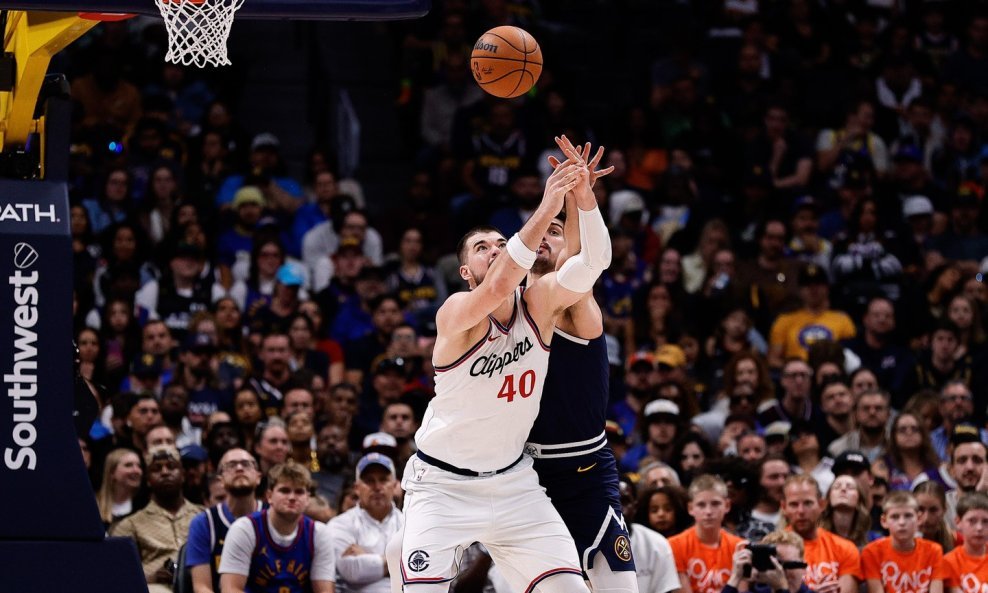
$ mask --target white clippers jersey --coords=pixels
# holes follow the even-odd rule
[[[488,333],[456,361],[444,367],[436,366],[436,395],[430,402],[421,426],[415,436],[416,445],[423,453],[460,468],[480,472],[499,470],[516,461],[521,454],[538,412],[548,365],[549,348],[542,343],[540,334],[524,305],[522,288],[515,291],[515,307],[507,326],[503,326],[490,315]]]

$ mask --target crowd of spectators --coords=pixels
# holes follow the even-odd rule
[[[601,75],[625,83],[602,110],[594,71],[581,71],[557,49],[585,37],[622,46],[622,27],[596,30],[592,10],[564,14],[553,2],[444,0],[421,22],[388,24],[399,58],[393,85],[411,174],[405,195],[382,200],[364,193],[360,172],[341,179],[332,150],[313,146],[302,178],[292,178],[272,133],[245,134],[228,77],[160,63],[160,29],[113,22],[68,53],[74,103],[71,206],[76,336],[83,375],[100,385],[104,413],[83,444],[104,520],[111,529],[150,501],[176,503],[170,458],[146,467],[148,448],[170,444],[180,448],[181,492],[188,504],[208,506],[224,494],[218,461],[235,446],[251,451],[262,473],[290,458],[310,468],[318,495],[312,511],[324,520],[353,507],[355,459],[369,450],[392,454],[398,474],[415,448],[413,436],[433,390],[434,312],[448,294],[464,288],[452,246],[465,229],[493,222],[507,237],[518,230],[539,202],[557,134],[607,147],[603,165],[616,168],[593,188],[612,230],[613,262],[594,291],[603,312],[611,374],[608,434],[621,468],[639,494],[635,521],[670,537],[689,525],[684,488],[700,473],[723,475],[733,503],[724,528],[754,539],[779,526],[782,484],[791,473],[813,475],[828,502],[823,524],[861,546],[882,529],[877,518],[886,491],[915,490],[922,508],[949,515],[960,491],[988,488],[983,447],[960,455],[954,443],[986,442],[984,394],[988,383],[988,206],[988,8],[981,3],[926,0],[736,0],[591,3],[611,21],[647,16],[677,19],[667,37]],[[546,71],[532,92],[512,102],[487,97],[470,79],[471,41],[492,25],[522,25],[544,45]],[[949,528],[930,518],[923,531],[947,543]],[[183,544],[172,540],[148,559],[156,564]]]

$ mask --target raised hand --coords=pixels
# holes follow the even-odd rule
[[[586,166],[572,159],[556,168],[547,180],[542,203],[554,211],[559,211],[563,209],[565,195],[576,187],[586,176]]]
[[[596,180],[609,174],[615,170],[613,166],[607,168],[599,171],[597,168],[604,154],[604,147],[600,146],[592,159],[588,162],[585,160],[591,151],[591,145],[588,141],[583,147],[574,147],[567,137],[563,136],[554,138],[557,144],[565,155],[571,150],[583,163],[587,165],[589,173],[589,184],[591,188],[595,185]],[[547,160],[553,168],[558,168],[560,161],[555,157],[550,155]]]

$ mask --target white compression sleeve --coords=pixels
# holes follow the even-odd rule
[[[512,259],[521,267],[525,269],[530,270],[536,261],[537,253],[526,246],[517,233],[511,237],[507,243],[507,250]]]
[[[562,287],[575,292],[582,293],[590,291],[600,274],[611,264],[611,246],[608,229],[599,210],[596,206],[592,211],[579,210],[579,219],[581,244],[579,254],[566,261],[557,273],[557,280]]]

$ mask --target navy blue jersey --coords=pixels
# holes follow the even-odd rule
[[[581,442],[601,436],[604,430],[609,392],[609,369],[605,340],[603,336],[589,340],[573,337],[556,328],[539,413],[527,441],[544,445]]]
[[[635,571],[635,566],[629,544],[628,533],[621,508],[616,461],[610,448],[605,447],[597,451],[573,457],[542,459],[534,459],[534,468],[538,474],[540,483],[566,525],[576,544],[582,566],[585,571],[592,568],[595,552],[601,551],[612,571]]]
[[[249,515],[253,527],[256,540],[245,591],[249,593],[311,593],[312,587],[310,579],[314,553],[314,539],[315,525],[312,519],[302,516],[295,540],[286,548],[275,543],[268,530],[267,509]]]

